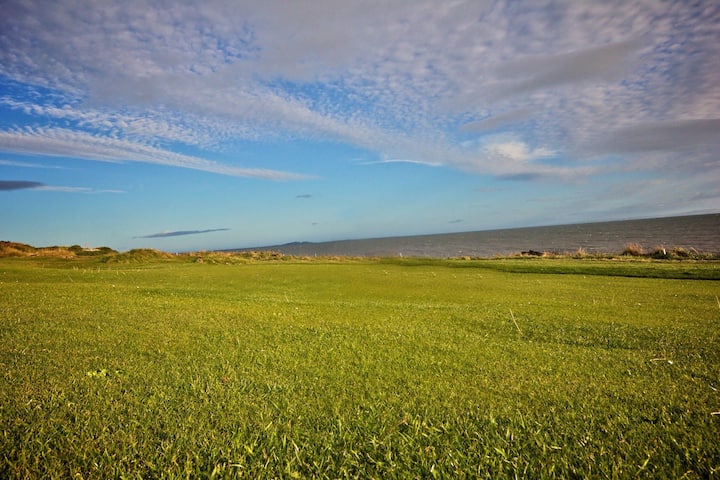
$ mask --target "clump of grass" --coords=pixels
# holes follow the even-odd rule
[[[688,250],[682,247],[678,247],[666,248],[662,245],[655,248],[653,252],[649,256],[656,259],[686,260],[689,259],[708,259],[712,257],[711,255],[701,253],[693,249]]]
[[[650,257],[658,259],[668,259],[670,258],[670,254],[669,254],[667,249],[662,245],[656,247],[653,251],[648,254]]]
[[[83,247],[79,245],[74,245],[68,248],[68,250],[72,251],[76,256],[81,257],[87,257],[98,256],[113,255],[118,254],[118,252],[108,247],[99,247],[95,248]]]
[[[621,254],[623,256],[627,256],[640,257],[645,255],[644,248],[638,243],[629,243],[625,245],[625,246]]]
[[[687,259],[692,257],[698,253],[698,252],[689,250],[682,247],[673,247],[671,250],[671,254],[675,257],[681,259]]]
[[[182,255],[191,258],[196,263],[219,264],[243,264],[264,261],[292,260],[296,258],[290,255],[286,255],[282,253],[273,251],[245,251],[233,252],[211,251],[201,251],[184,254]]]
[[[626,256],[650,258],[660,260],[708,260],[716,258],[718,256],[711,253],[703,253],[691,248],[689,249],[679,246],[675,246],[671,248],[667,248],[663,245],[659,245],[649,251],[645,251],[641,245],[636,243],[632,243],[626,245],[621,255]]]
[[[142,249],[134,249],[114,255],[108,256],[102,260],[106,263],[142,263],[160,260],[171,260],[177,258],[177,256],[173,254],[154,249],[140,248]]]

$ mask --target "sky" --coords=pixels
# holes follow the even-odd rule
[[[196,1],[3,0],[0,4],[0,239],[45,246],[58,245],[108,246],[116,249],[151,248],[173,251],[251,247],[298,241],[320,241],[467,231],[720,212],[720,1],[529,1],[317,0],[302,2],[272,0]]]

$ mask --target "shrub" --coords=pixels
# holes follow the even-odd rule
[[[670,258],[670,254],[669,256],[667,249],[663,246],[662,245],[655,247],[654,251],[650,254],[651,257],[657,259],[666,259]]]
[[[163,260],[175,258],[176,257],[172,254],[153,249],[132,249],[132,250],[115,255],[111,255],[101,261],[112,263],[140,263],[155,260]]]
[[[621,254],[625,256],[643,256],[644,252],[643,248],[640,244],[636,243],[630,243],[625,245],[625,247]]]
[[[671,254],[675,257],[679,258],[680,259],[686,259],[691,257],[691,252],[690,252],[682,247],[673,247],[672,251],[671,249]]]
[[[26,256],[34,254],[36,252],[36,248],[29,245],[15,242],[4,241],[0,241],[0,256]]]

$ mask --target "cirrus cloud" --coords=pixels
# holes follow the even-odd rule
[[[7,191],[29,189],[39,191],[61,192],[68,193],[90,193],[94,194],[101,193],[126,193],[122,190],[104,189],[100,190],[86,187],[76,187],[66,186],[48,185],[44,183],[35,181],[1,180],[0,181],[0,191]]]
[[[215,232],[226,231],[231,230],[228,228],[217,228],[213,229],[193,230],[168,231],[146,235],[133,237],[134,239],[139,239],[164,238],[191,235],[195,235]]]
[[[4,150],[13,153],[67,157],[106,162],[140,162],[198,170],[232,176],[264,178],[274,180],[287,180],[309,178],[304,175],[265,169],[254,169],[237,167],[165,150],[132,141],[91,134],[86,132],[61,128],[27,128],[6,131],[0,131],[0,144]]]

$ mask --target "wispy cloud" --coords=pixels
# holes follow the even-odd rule
[[[530,118],[533,112],[527,108],[521,109],[490,115],[483,119],[467,123],[461,127],[461,131],[472,132],[486,132],[504,127],[514,123],[526,121]]]
[[[43,183],[31,181],[22,181],[4,180],[0,180],[0,191],[6,191],[26,189],[35,189],[39,187],[43,187],[45,185]]]
[[[362,162],[359,164],[364,165],[388,164],[399,163],[407,163],[412,164],[423,165],[433,167],[439,167],[444,165],[440,162],[425,161],[421,160],[408,159],[394,158],[386,158],[381,160]]]
[[[6,191],[28,189],[38,191],[74,193],[98,194],[101,193],[125,193],[124,191],[111,189],[96,189],[84,187],[59,186],[46,184],[41,182],[31,181],[0,180],[0,191]]]
[[[36,188],[35,190],[41,191],[56,192],[71,193],[94,194],[102,194],[106,193],[117,194],[122,194],[127,193],[123,190],[111,189],[99,189],[84,187],[60,186],[47,185],[43,185]]]
[[[139,239],[162,238],[171,237],[202,234],[222,231],[226,231],[231,230],[228,228],[215,228],[217,229],[194,230],[171,231],[156,233],[142,236],[136,236],[132,238]]]
[[[18,161],[10,160],[6,160],[0,159],[0,165],[5,166],[27,168],[50,169],[62,169],[63,167],[56,165],[49,165]]]
[[[310,178],[304,175],[265,169],[254,169],[231,166],[192,156],[181,154],[128,140],[92,134],[86,132],[61,128],[44,127],[36,128],[23,128],[0,132],[0,148],[8,152],[25,154],[66,157],[105,162],[139,162],[186,168],[227,175],[243,177],[254,177],[275,180],[293,180]]]
[[[198,145],[211,149],[227,138],[258,138],[255,134],[237,123],[222,122],[217,119],[185,112],[179,115],[171,115],[166,111],[151,106],[140,111],[93,108],[82,103],[73,97],[61,98],[58,103],[42,104],[25,99],[16,99],[6,95],[0,98],[0,104],[28,115],[73,122],[76,126],[95,132],[142,142],[178,142],[189,145]]]
[[[313,197],[311,194],[299,194],[295,196],[297,197],[295,198],[302,199],[309,199]]]
[[[634,126],[674,125],[672,136],[685,146],[684,154],[695,155],[691,140],[706,126],[678,123],[720,118],[720,32],[720,5],[716,2],[580,2],[552,0],[544,4],[468,0],[438,4],[431,0],[346,2],[323,0],[300,4],[272,1],[177,3],[168,6],[140,0],[127,0],[119,10],[73,0],[69,2],[9,1],[0,22],[0,31],[14,33],[0,36],[0,76],[14,82],[50,89],[56,96],[52,102],[21,99],[6,93],[0,102],[44,123],[49,118],[71,123],[73,130],[39,127],[0,132],[0,150],[38,155],[61,155],[99,161],[139,161],[230,175],[277,180],[303,179],[306,175],[269,169],[220,164],[199,156],[182,155],[173,150],[173,141],[216,152],[238,141],[294,140],[339,141],[371,151],[382,163],[405,162],[459,169],[481,174],[566,179],[597,173],[584,162],[547,163],[542,152],[581,156],[591,150],[606,157],[605,172],[623,168],[623,161],[611,156],[618,151],[628,156],[677,147],[640,131],[642,139],[631,140]],[[481,141],[487,133],[511,129],[528,150],[525,160]],[[598,133],[613,127],[619,150],[612,152],[597,146]],[[661,163],[650,163],[644,169],[654,173]],[[461,145],[470,137],[476,148]]]

